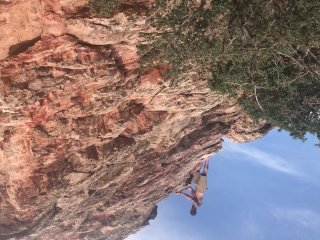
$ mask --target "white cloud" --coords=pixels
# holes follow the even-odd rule
[[[245,236],[247,240],[248,239],[259,239],[259,236],[261,236],[262,232],[260,227],[256,220],[252,218],[250,219],[243,219],[242,223],[241,224],[240,229],[242,233],[242,236]]]
[[[144,228],[135,234],[131,235],[126,239],[124,240],[166,240],[170,239],[179,240],[189,240],[202,239],[198,237],[200,236],[192,236],[192,234],[188,234],[187,232],[182,232],[180,227],[177,226],[181,224],[181,223],[174,221],[170,220],[166,222],[157,220],[159,221],[157,222],[151,221],[151,224],[155,224],[158,226],[148,226]]]
[[[313,211],[309,209],[277,209],[273,211],[273,215],[277,218],[280,219],[284,219],[298,224],[308,228],[315,229],[315,230],[320,229],[320,214]]]
[[[290,175],[299,177],[303,177],[303,173],[299,171],[288,162],[284,159],[276,155],[268,153],[256,148],[243,144],[232,143],[232,142],[226,139],[225,138],[224,146],[224,150],[227,151],[234,152],[242,155],[246,157],[245,159],[251,161],[269,168],[276,171],[284,173]]]

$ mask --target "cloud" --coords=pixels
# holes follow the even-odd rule
[[[201,239],[201,236],[193,236],[193,234],[192,233],[182,232],[180,227],[178,226],[182,223],[175,221],[168,220],[167,222],[157,220],[157,222],[151,221],[151,224],[155,224],[157,226],[150,226],[146,227],[139,231],[135,234],[131,235],[126,239],[124,240],[165,240],[169,239],[182,240],[188,240]]]
[[[309,209],[277,209],[273,211],[273,214],[276,218],[290,221],[311,229],[316,229],[314,230],[320,229],[320,214],[313,211]]]
[[[261,228],[255,219],[251,217],[250,219],[243,219],[243,220],[240,226],[240,230],[243,236],[247,239],[259,239],[262,233]]]
[[[268,153],[253,147],[248,146],[248,145],[233,143],[225,138],[224,146],[224,150],[228,152],[233,152],[239,154],[240,154],[246,157],[245,159],[251,161],[269,168],[270,169],[290,175],[299,177],[303,177],[303,173],[302,173],[296,169],[289,163],[284,159],[276,155]]]

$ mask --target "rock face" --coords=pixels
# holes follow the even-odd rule
[[[191,170],[198,162],[212,155],[220,149],[223,135],[242,142],[259,138],[270,129],[270,125],[265,123],[254,124],[239,108],[236,101],[207,89],[207,82],[190,73],[186,79],[175,87],[162,78],[163,69],[156,66],[146,72],[138,73],[139,59],[136,46],[140,42],[139,33],[148,30],[144,17],[129,18],[121,13],[110,19],[84,18],[74,14],[87,3],[79,1],[43,1],[41,5],[37,0],[0,2],[0,58],[4,58],[0,64],[0,239],[123,239],[147,224],[149,219],[156,217],[156,203],[170,194],[183,188]],[[150,8],[150,3],[138,1]]]

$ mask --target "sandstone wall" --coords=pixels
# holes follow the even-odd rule
[[[222,137],[226,135],[237,141],[243,142],[259,138],[270,129],[270,125],[265,123],[254,124],[241,110],[235,100],[209,90],[205,81],[192,72],[176,86],[171,86],[170,82],[162,78],[163,69],[157,66],[143,73],[138,72],[139,60],[136,47],[142,40],[139,36],[140,31],[151,31],[144,16],[132,18],[120,13],[111,19],[85,18],[76,14],[86,3],[72,1],[44,1],[40,3],[35,0],[15,1],[8,4],[0,3],[0,59],[0,119],[0,239],[122,239],[146,225],[156,214],[155,204],[169,195],[183,188],[191,170],[198,162],[212,155],[221,149]],[[145,3],[148,9],[150,3]]]

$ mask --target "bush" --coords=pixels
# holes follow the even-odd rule
[[[310,132],[320,137],[320,43],[320,5],[318,0],[214,0],[207,6],[203,0],[199,6],[195,6],[194,1],[181,0],[176,4],[171,1],[158,1],[159,14],[152,19],[152,24],[160,30],[158,33],[145,34],[148,43],[140,47],[144,68],[153,63],[169,63],[171,67],[167,73],[167,77],[175,81],[179,80],[185,71],[195,70],[201,73],[211,72],[213,77],[207,81],[214,90],[225,92],[240,98],[240,103],[251,116],[256,119],[265,119],[274,125],[291,132],[291,136],[303,139],[306,133]]]
[[[101,17],[110,17],[111,14],[113,10],[117,5],[118,4],[118,0],[92,0],[89,2],[89,6],[90,8],[96,16]]]

